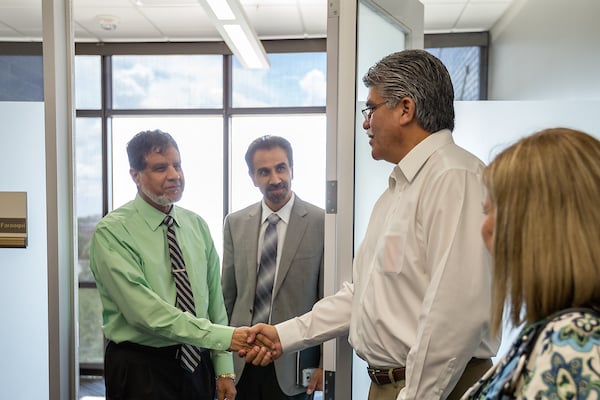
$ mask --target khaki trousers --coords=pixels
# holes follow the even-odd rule
[[[480,359],[474,358],[470,360],[456,385],[446,400],[459,400],[468,389],[480,379],[483,375],[492,365],[491,359]],[[404,380],[384,385],[379,385],[375,383],[371,382],[368,398],[368,400],[396,400],[397,397],[401,389],[405,387],[405,381]]]
[[[373,382],[370,385],[368,400],[396,400],[397,397],[401,389],[405,387],[405,380],[401,380],[396,382],[382,385],[377,384]]]
[[[462,375],[447,399],[448,400],[459,400],[468,389],[477,382],[492,365],[491,359],[484,359],[472,358],[467,365]]]

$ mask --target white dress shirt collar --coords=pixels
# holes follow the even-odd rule
[[[397,165],[393,170],[389,180],[390,187],[394,186],[396,182],[403,181],[411,182],[428,159],[434,153],[440,148],[450,143],[454,143],[450,130],[446,129],[431,134],[425,139],[415,146]]]
[[[271,210],[265,202],[264,199],[261,201],[262,205],[262,209],[261,224],[264,224],[269,215],[275,213],[287,224],[289,223],[291,212],[295,199],[295,195],[292,191],[292,196],[288,202],[279,210],[275,212],[275,211]]]

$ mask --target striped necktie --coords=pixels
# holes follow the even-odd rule
[[[278,215],[274,213],[268,217],[268,225],[265,231],[264,236],[258,273],[257,278],[256,290],[254,304],[254,311],[252,321],[252,325],[261,322],[268,323],[269,319],[271,304],[272,294],[276,269],[277,251],[277,231],[276,226],[280,219]]]
[[[176,287],[176,301],[177,305],[181,310],[186,311],[195,316],[195,308],[193,295],[191,286],[183,258],[182,252],[178,244],[175,234],[173,217],[167,215],[162,222],[167,226],[167,232],[166,236],[169,249],[172,272]],[[195,346],[187,344],[182,344],[180,351],[180,359],[182,367],[192,373],[199,363],[201,358],[199,348]]]

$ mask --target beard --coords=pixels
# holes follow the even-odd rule
[[[268,186],[264,194],[267,200],[275,204],[281,204],[289,195],[289,187],[286,182],[282,182],[276,185],[272,185]],[[280,191],[282,192],[276,193],[270,191],[277,189],[284,189]]]
[[[158,195],[147,190],[145,186],[140,184],[140,189],[144,195],[150,199],[154,203],[162,207],[167,207],[180,200],[182,193],[182,189],[179,193],[179,195],[177,198],[173,199],[170,198],[165,194]]]

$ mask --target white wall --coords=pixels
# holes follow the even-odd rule
[[[491,31],[489,99],[501,101],[461,102],[456,103],[456,128],[454,132],[455,141],[488,163],[500,151],[518,139],[541,129],[560,126],[582,130],[600,139],[600,80],[597,73],[600,62],[600,26],[596,21],[600,14],[600,0],[514,0],[512,7]],[[503,355],[511,344],[517,331],[508,327],[504,332],[502,344],[498,356]]]
[[[24,249],[0,248],[0,392],[0,399],[48,399],[48,315],[47,264],[46,205],[44,113],[43,103],[21,102],[0,102],[0,119],[2,126],[0,137],[2,152],[0,158],[0,191],[27,191],[27,213],[28,246]]]
[[[600,81],[598,74],[600,63],[600,24],[597,20],[600,16],[600,0],[515,0],[509,10],[491,31],[489,100],[515,100],[600,99]]]
[[[470,151],[487,164],[502,150],[521,138],[539,130],[551,127],[566,127],[584,131],[600,139],[600,99],[595,101],[499,101],[455,102],[456,124],[453,136],[456,143]]]
[[[534,132],[549,127],[567,127],[584,131],[600,139],[600,114],[596,111],[600,109],[600,100],[594,101],[579,101],[493,101],[471,102],[457,102],[455,106],[456,112],[456,125],[453,135],[455,142],[473,153],[487,164],[493,159],[496,154],[517,140]],[[514,340],[518,330],[508,325],[504,329],[502,341],[498,356],[504,355]]]

